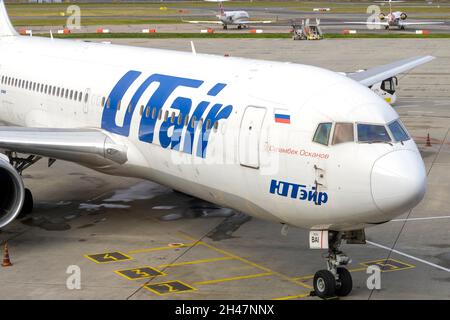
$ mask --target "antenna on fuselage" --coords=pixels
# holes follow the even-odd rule
[[[190,41],[191,45],[192,54],[195,55],[197,54],[195,46],[193,41]]]

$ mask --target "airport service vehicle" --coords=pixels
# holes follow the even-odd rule
[[[314,280],[315,293],[321,297],[348,295],[352,289],[352,279],[345,266],[350,260],[340,249],[341,243],[365,243],[364,228],[384,223],[416,206],[425,195],[426,175],[423,161],[417,147],[394,109],[367,87],[433,59],[429,56],[411,58],[346,76],[313,66],[104,44],[79,41],[20,36],[12,27],[2,0],[0,1],[0,120],[10,126],[0,126],[0,147],[3,151],[0,161],[0,228],[7,226],[20,214],[30,212],[34,203],[31,191],[25,188],[21,173],[41,158],[48,158],[49,166],[56,160],[71,161],[106,174],[148,179],[183,193],[282,225],[310,229],[310,248],[328,249],[327,268],[316,273]]]
[[[306,24],[302,21],[301,25],[293,24],[292,23],[293,40],[319,40],[323,39],[323,35],[321,29],[319,25],[314,25],[307,23]]]
[[[237,25],[237,29],[247,28],[251,24],[267,24],[273,22],[270,20],[250,20],[250,16],[249,16],[248,12],[241,10],[229,11],[225,11],[222,3],[229,0],[204,0],[210,2],[219,2],[219,13],[215,16],[220,20],[213,20],[205,21],[197,20],[183,21],[186,22],[196,24],[221,24],[224,30],[227,30],[229,25]]]
[[[438,22],[424,21],[416,22],[406,21],[407,17],[407,13],[400,11],[392,11],[392,3],[401,2],[405,1],[394,1],[390,0],[388,1],[380,1],[377,3],[389,3],[389,13],[387,14],[380,12],[379,17],[380,21],[353,22],[344,22],[347,24],[363,24],[375,26],[381,26],[386,29],[390,29],[392,27],[396,27],[403,30],[408,26],[423,25],[430,25],[443,24],[443,22]]]

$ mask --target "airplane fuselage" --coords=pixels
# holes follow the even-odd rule
[[[416,205],[423,198],[425,177],[422,159],[413,140],[397,141],[393,138],[387,143],[358,141],[358,125],[369,124],[384,127],[398,119],[397,113],[371,90],[337,73],[311,66],[186,53],[74,41],[26,37],[7,37],[0,40],[0,120],[17,126],[61,128],[95,128],[106,133],[116,142],[126,146],[128,161],[122,165],[93,168],[108,174],[137,177],[154,181],[190,195],[264,219],[312,229],[353,230],[387,221]],[[333,132],[329,137],[329,144],[313,142],[319,123],[328,123],[332,132],[338,123],[345,123],[355,130],[351,142],[332,144]]]
[[[223,13],[218,16],[224,25],[240,25],[249,20],[249,14],[245,11],[224,11]]]

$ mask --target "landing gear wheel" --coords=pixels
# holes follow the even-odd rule
[[[228,30],[227,25],[223,25],[223,30],[227,30],[227,28]]]
[[[338,267],[337,270],[340,285],[338,285],[335,292],[337,296],[347,296],[352,290],[352,277],[350,273],[346,268]]]
[[[237,25],[239,26],[237,27],[239,30],[243,28],[242,27],[241,25]]]
[[[327,298],[331,297],[335,295],[336,287],[336,281],[334,276],[333,273],[327,270],[321,270],[317,272],[316,273],[314,277],[314,282],[313,282],[315,294],[321,298]]]
[[[32,194],[30,190],[26,188],[25,191],[24,203],[21,211],[18,217],[20,218],[25,216],[31,213],[33,210],[34,203]]]

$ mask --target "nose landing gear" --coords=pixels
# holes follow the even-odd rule
[[[328,298],[336,296],[347,296],[352,290],[352,278],[350,273],[344,266],[350,262],[350,258],[341,251],[339,249],[342,242],[343,233],[339,232],[329,232],[329,249],[327,257],[327,269],[316,272],[313,282],[314,288],[313,294],[323,298]]]

